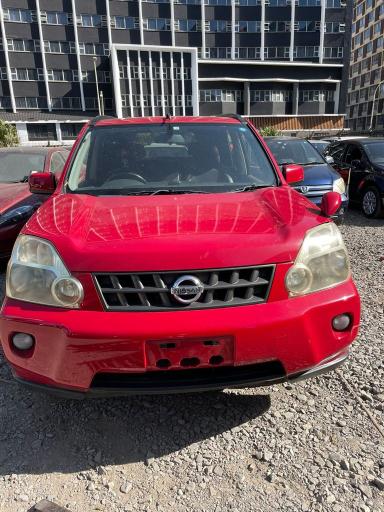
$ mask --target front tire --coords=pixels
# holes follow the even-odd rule
[[[376,218],[381,217],[383,213],[383,209],[382,200],[379,192],[376,187],[369,187],[364,190],[362,197],[361,206],[362,204],[362,210],[364,214],[367,218]]]

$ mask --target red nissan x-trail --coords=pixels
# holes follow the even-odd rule
[[[302,167],[287,164],[281,171],[256,130],[244,120],[234,117],[191,117],[127,119],[97,118],[82,129],[58,184],[52,174],[36,173],[29,178],[30,191],[53,194],[26,224],[16,242],[7,270],[6,297],[1,311],[0,328],[2,346],[17,380],[39,389],[52,390],[68,396],[100,396],[133,393],[156,393],[258,386],[309,377],[335,367],[346,359],[350,345],[357,333],[360,313],[359,297],[351,277],[348,256],[338,228],[329,217],[340,207],[340,196],[333,191],[325,195],[320,209],[287,184],[303,179]]]

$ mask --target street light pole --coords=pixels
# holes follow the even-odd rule
[[[97,70],[96,66],[97,58],[95,57],[93,57],[94,69],[96,85],[97,97],[98,103],[98,107],[99,115],[101,115],[101,109],[100,100],[99,87],[97,74]]]
[[[375,89],[374,93],[372,106],[371,113],[371,117],[370,122],[369,131],[372,131],[373,129],[373,120],[375,107],[376,95],[382,85],[383,83],[384,85],[384,80],[381,80]]]

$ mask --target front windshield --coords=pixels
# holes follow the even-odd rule
[[[97,127],[87,133],[77,153],[67,181],[66,191],[98,195],[119,194],[182,193],[205,192],[228,192],[255,187],[275,186],[277,182],[273,167],[262,147],[249,128],[239,124],[162,123],[162,124],[141,124],[106,126]]]
[[[368,144],[364,144],[364,148],[371,162],[380,165],[384,165],[384,141],[373,142]]]
[[[276,159],[279,165],[288,164],[298,164],[302,165],[321,164],[325,164],[319,153],[310,143],[305,140],[299,139],[291,139],[287,140],[279,139],[274,140],[268,138],[267,143]]]
[[[0,152],[0,183],[11,183],[27,181],[31,171],[43,171],[44,167],[45,156],[40,154],[33,153],[5,152]]]

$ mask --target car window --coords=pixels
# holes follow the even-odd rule
[[[32,171],[44,171],[45,155],[43,154],[23,152],[1,151],[0,154],[0,182],[15,182],[26,181]]]
[[[360,161],[362,159],[363,153],[359,146],[358,146],[354,144],[349,144],[346,151],[345,158],[344,160],[347,165],[350,165],[353,160],[358,160]]]
[[[368,155],[370,160],[374,163],[379,165],[383,165],[384,163],[384,142],[382,141],[378,141],[376,142],[371,142],[368,144],[364,144],[364,148]]]
[[[166,123],[146,125],[138,123],[133,125],[100,126],[87,133],[81,144],[69,174],[68,191],[81,193],[106,194],[118,194],[162,192],[177,190],[184,193],[198,191],[208,192],[233,191],[249,185],[264,186],[275,186],[277,182],[275,171],[265,151],[256,137],[249,128],[240,124],[226,123]]]
[[[56,172],[61,172],[64,166],[65,162],[61,153],[60,152],[56,152],[52,154],[51,158],[50,167],[50,171],[55,173]]]

